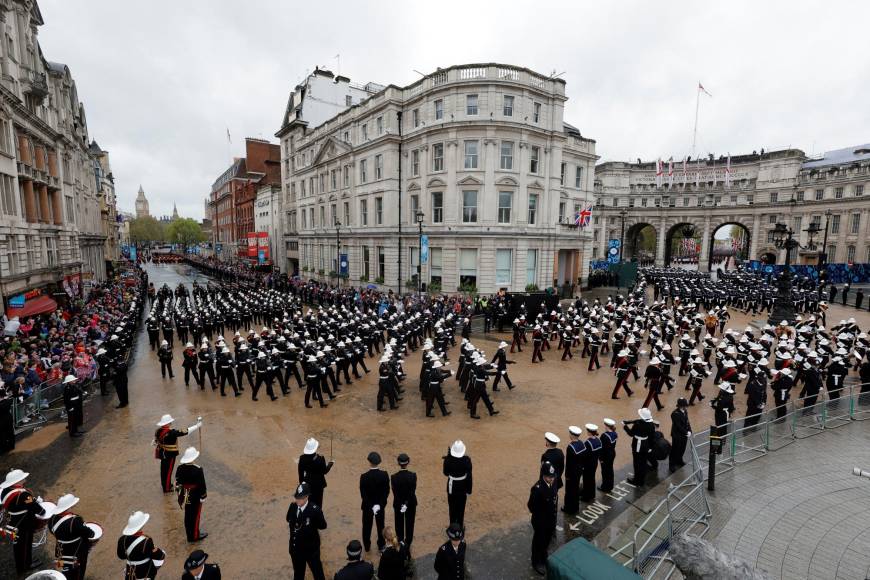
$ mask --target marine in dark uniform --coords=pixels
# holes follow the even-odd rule
[[[63,383],[64,387],[63,394],[64,403],[68,416],[68,433],[70,437],[78,437],[86,432],[80,429],[83,423],[83,401],[84,393],[78,381],[74,375],[67,375],[64,379]]]
[[[141,530],[150,518],[149,514],[138,511],[132,514],[118,541],[117,548],[117,557],[125,562],[125,580],[134,580],[153,579],[163,564],[166,556],[165,551],[157,547],[149,536],[145,535]]]
[[[157,424],[154,441],[155,448],[155,458],[160,459],[161,463],[160,473],[163,493],[170,493],[172,489],[172,477],[175,461],[179,453],[178,444],[178,437],[191,434],[201,427],[202,423],[198,422],[187,429],[176,430],[171,426],[174,421],[173,417],[167,414],[163,416]]]
[[[447,494],[450,524],[459,524],[464,530],[464,518],[467,498],[473,491],[472,464],[470,457],[466,456],[466,445],[460,440],[456,440],[449,449],[448,455],[443,457],[443,473],[447,478]]]
[[[306,482],[309,486],[311,500],[322,509],[323,505],[323,495],[324,491],[327,486],[325,475],[330,471],[334,464],[331,460],[327,462],[325,458],[317,453],[319,447],[319,443],[315,438],[310,438],[306,443],[302,455],[300,455],[298,463],[298,473],[299,483]]]
[[[378,467],[381,462],[381,456],[376,452],[370,452],[368,456],[369,469],[360,476],[359,487],[361,499],[362,521],[362,538],[365,551],[371,551],[371,531],[373,519],[376,525],[377,545],[379,550],[383,550],[386,543],[383,536],[383,530],[385,526],[385,509],[390,491],[390,480],[389,475]]]
[[[677,402],[677,406],[671,414],[671,450],[669,460],[669,471],[672,473],[681,467],[685,465],[684,459],[684,455],[691,432],[691,427],[687,411],[688,406],[688,402],[685,398],[680,397]]]
[[[631,447],[634,472],[632,478],[626,480],[629,484],[640,487],[645,485],[647,465],[647,457],[652,441],[652,437],[655,430],[651,412],[645,407],[638,410],[639,420],[627,421],[623,421],[624,429],[628,435],[632,437]]]
[[[48,516],[40,504],[41,498],[34,498],[31,492],[20,484],[30,474],[18,469],[12,469],[7,475],[0,489],[0,503],[6,512],[7,518],[6,524],[16,529],[16,536],[13,542],[13,552],[16,569],[19,574],[23,574],[34,566],[32,558],[32,546],[37,516],[42,517]]]
[[[71,494],[66,494],[58,499],[57,507],[49,522],[49,529],[54,535],[56,539],[55,557],[60,561],[60,570],[68,580],[85,580],[91,540],[95,537],[96,533],[92,528],[86,526],[83,518],[69,511],[72,507],[78,503],[79,498]]]
[[[193,463],[199,457],[199,451],[190,446],[185,452],[176,471],[176,489],[178,504],[184,511],[184,524],[188,542],[195,542],[204,539],[209,534],[200,531],[200,524],[202,504],[207,498],[207,488],[202,467]]]

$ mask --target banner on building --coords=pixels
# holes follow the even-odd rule
[[[422,235],[421,238],[420,261],[421,264],[428,264],[429,256],[429,242],[428,235]]]
[[[348,256],[345,252],[339,255],[339,274],[344,276],[349,274],[349,263]]]
[[[247,253],[248,257],[255,258],[258,254],[258,238],[256,232],[249,232],[247,235],[248,245],[248,249]]]
[[[610,263],[619,263],[619,258],[621,241],[617,239],[611,239],[608,243],[608,250],[607,261]]]

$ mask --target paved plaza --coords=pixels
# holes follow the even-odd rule
[[[870,480],[852,475],[853,467],[870,468],[870,422],[856,421],[841,428],[826,430],[818,435],[797,442],[718,477],[715,491],[710,497],[713,516],[710,538],[722,550],[745,559],[777,580],[863,580],[870,577]]]
[[[71,491],[82,498],[77,512],[106,528],[106,538],[94,549],[89,567],[90,578],[117,578],[124,568],[115,555],[115,542],[130,513],[138,508],[152,514],[146,530],[169,553],[163,575],[175,575],[192,546],[186,543],[180,510],[174,496],[160,493],[158,466],[151,443],[158,417],[171,412],[183,428],[203,415],[202,444],[199,433],[180,441],[181,446],[200,445],[209,494],[203,510],[203,529],[211,535],[198,545],[209,552],[231,578],[287,577],[290,573],[285,516],[297,479],[295,463],[308,436],[320,439],[322,454],[335,459],[323,502],[328,528],[323,534],[323,560],[329,577],[343,564],[345,543],[361,536],[358,477],[367,467],[365,456],[374,449],[385,458],[383,467],[394,473],[396,455],[406,451],[419,478],[417,524],[414,548],[419,578],[432,578],[431,554],[443,541],[448,518],[441,459],[454,439],[464,439],[474,464],[474,492],[468,503],[469,569],[479,577],[520,578],[533,575],[529,566],[529,518],[526,506],[529,489],[537,478],[544,431],[555,431],[567,444],[567,426],[612,419],[633,419],[644,395],[641,381],[633,398],[610,399],[614,378],[604,359],[600,371],[586,372],[587,359],[560,362],[557,351],[546,352],[544,364],[530,364],[531,349],[509,356],[518,362],[509,369],[518,389],[493,394],[499,416],[470,420],[455,382],[450,378],[444,387],[453,415],[427,419],[416,389],[420,355],[412,352],[406,362],[406,395],[398,411],[375,411],[376,372],[351,385],[326,409],[305,409],[299,389],[275,402],[250,400],[250,388],[238,399],[183,386],[180,345],[175,345],[175,380],[161,380],[156,355],[150,351],[143,329],[135,347],[135,359],[130,374],[130,408],[114,410],[114,398],[94,397],[86,407],[85,438],[70,440],[61,424],[48,425],[20,441],[15,451],[0,458],[0,469],[22,468],[32,473],[28,486],[49,500]],[[626,484],[610,495],[598,494],[599,507],[581,505],[581,516],[560,521],[559,543],[578,534],[591,537],[644,492]],[[155,286],[208,279],[187,266],[147,266]],[[627,437],[620,432],[616,461],[616,482],[624,481],[631,461]],[[683,392],[684,380],[678,380],[676,388],[662,397],[667,409],[658,415],[667,434],[670,427],[669,413]],[[710,406],[703,404],[689,408],[694,430],[701,431],[713,421]],[[471,337],[491,357],[503,335]],[[843,477],[856,491],[870,484],[845,472]],[[12,560],[7,545],[0,553],[0,569],[8,570]],[[742,328],[752,321],[735,311],[730,326]],[[837,469],[870,464],[870,460],[846,459]],[[828,321],[855,314],[834,306]],[[843,429],[833,437],[844,438],[864,427]],[[745,410],[744,395],[737,391],[738,416]],[[870,315],[859,313],[859,323],[867,327]],[[706,380],[704,392],[714,394],[711,378]],[[809,463],[796,455],[793,462],[807,468]],[[800,453],[801,447],[788,450],[782,453]],[[800,479],[788,482],[800,489]],[[455,366],[457,348],[450,352]],[[387,523],[394,518],[389,506]]]

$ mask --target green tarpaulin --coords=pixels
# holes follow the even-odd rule
[[[577,538],[563,546],[548,558],[548,580],[640,580],[641,576],[626,568],[583,538]]]

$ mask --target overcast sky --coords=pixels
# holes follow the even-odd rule
[[[747,153],[755,149],[791,146],[817,152],[870,142],[870,59],[867,54],[870,3],[766,2],[661,2],[436,2],[390,1],[319,2],[204,0],[132,2],[115,0],[38,0],[46,23],[39,32],[45,58],[69,65],[86,109],[90,135],[110,154],[121,209],[131,211],[140,182],[145,189],[153,215],[169,214],[175,201],[181,214],[202,219],[203,203],[211,184],[235,156],[244,156],[244,136],[275,139],[289,92],[316,65],[338,70],[335,55],[340,54],[340,72],[354,81],[406,85],[441,66],[473,62],[498,62],[524,66],[546,74],[564,72],[569,99],[564,119],[595,140],[602,161],[690,155],[698,80],[714,97],[702,97],[698,135],[698,153]]]

